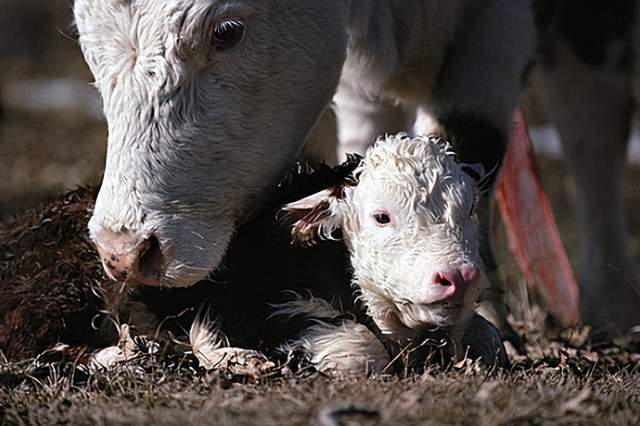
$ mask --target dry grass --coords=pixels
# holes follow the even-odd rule
[[[640,385],[638,365],[609,367],[596,363],[579,366],[583,361],[550,363],[545,361],[515,365],[512,370],[492,373],[475,368],[472,364],[450,368],[432,367],[422,375],[403,378],[389,377],[365,380],[337,380],[310,373],[287,377],[280,375],[245,383],[230,380],[222,374],[208,374],[197,369],[188,355],[167,360],[150,357],[110,371],[90,373],[74,365],[31,361],[18,364],[0,363],[0,417],[5,424],[123,424],[144,423],[167,424],[340,424],[338,420],[377,424],[539,424],[547,423],[611,424],[632,424],[640,422]]]

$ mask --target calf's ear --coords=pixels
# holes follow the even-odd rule
[[[313,209],[317,206],[323,203],[330,202],[332,195],[332,189],[326,189],[316,193],[303,198],[296,201],[291,202],[282,207],[282,210],[290,212],[297,211],[307,211]]]
[[[291,230],[292,242],[304,245],[312,245],[319,240],[326,239],[335,239],[334,235],[334,231],[340,227],[342,223],[342,213],[339,199],[334,188],[330,188],[290,203],[281,208],[287,217],[294,220]]]

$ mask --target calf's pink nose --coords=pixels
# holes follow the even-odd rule
[[[159,243],[155,235],[143,238],[133,233],[128,232],[118,233],[102,229],[95,238],[95,244],[106,272],[112,278],[116,280],[148,285],[159,285],[161,277],[163,273],[162,268],[163,261]]]
[[[441,292],[438,301],[445,301],[451,299],[462,297],[469,287],[478,279],[479,271],[475,266],[467,264],[458,269],[454,269],[446,270],[436,273],[434,277],[434,284],[440,287],[442,291]]]

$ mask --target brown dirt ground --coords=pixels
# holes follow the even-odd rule
[[[234,383],[218,376],[201,374],[184,367],[177,371],[159,367],[125,367],[106,373],[97,373],[71,379],[54,368],[39,374],[23,367],[22,371],[2,374],[6,378],[9,374],[16,385],[0,387],[0,418],[7,424],[267,424],[322,424],[455,424],[478,425],[511,424],[637,424],[640,420],[640,384],[637,370],[621,370],[600,376],[577,376],[568,367],[541,366],[491,375],[469,367],[444,371],[434,369],[417,377],[358,380],[335,380],[319,376],[283,379],[259,380],[249,384]]]

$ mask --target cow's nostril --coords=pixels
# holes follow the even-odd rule
[[[111,278],[125,282],[150,285],[159,285],[163,274],[163,259],[158,239],[154,236],[144,238],[132,232],[125,232],[117,233],[104,229],[97,233],[95,240],[97,249],[102,259],[106,271]]]
[[[147,239],[145,248],[141,251],[138,266],[139,271],[141,276],[154,281],[159,280],[162,274],[163,258],[159,242],[155,236],[152,236]]]

